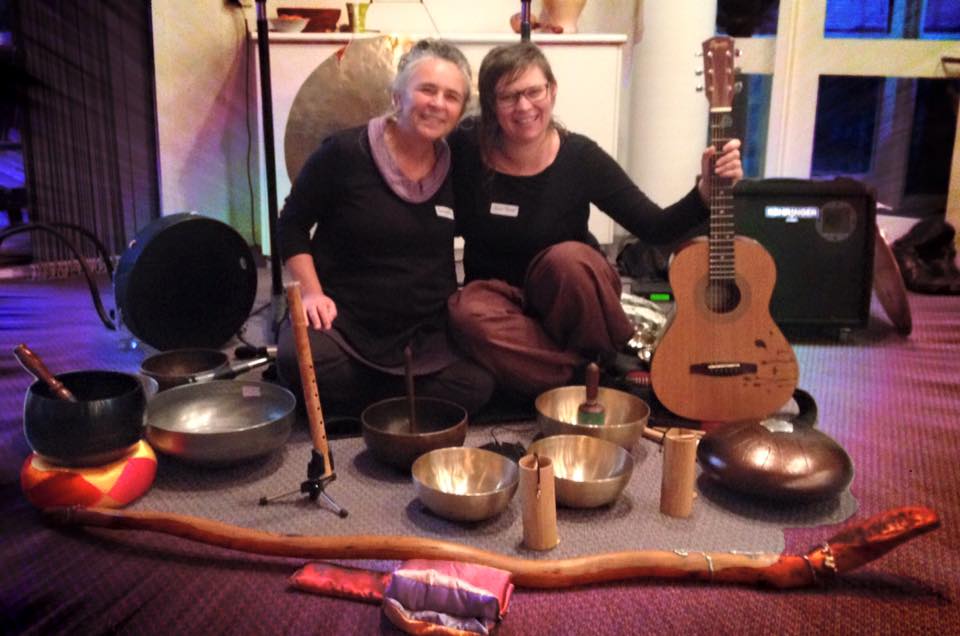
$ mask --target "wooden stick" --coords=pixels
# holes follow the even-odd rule
[[[307,320],[303,307],[299,283],[291,282],[285,286],[301,381],[310,431],[314,449],[322,455],[324,460],[324,472],[321,478],[329,477],[333,471],[320,401],[316,377],[309,340]]]
[[[705,431],[697,429],[692,429],[672,427],[645,426],[642,432],[642,436],[645,438],[658,443],[663,443],[665,433],[672,428],[677,428],[695,436],[700,439],[705,435]]]
[[[356,559],[401,560],[416,558],[450,560],[481,564],[509,571],[516,586],[534,588],[559,588],[638,578],[658,578],[745,584],[762,584],[781,589],[803,587],[854,569],[879,557],[906,541],[941,526],[939,517],[933,510],[923,507],[906,507],[890,510],[849,526],[840,533],[804,555],[795,556],[764,553],[748,554],[740,553],[643,550],[600,554],[559,560],[537,560],[512,557],[451,542],[411,536],[290,536],[243,528],[207,519],[167,513],[126,511],[101,508],[57,507],[42,511],[46,519],[56,524],[153,531],[248,553],[311,559]]]

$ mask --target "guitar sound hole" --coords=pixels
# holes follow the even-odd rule
[[[729,280],[717,280],[708,282],[706,293],[706,303],[709,309],[716,313],[727,313],[734,310],[739,304],[741,299],[740,291],[735,281]]]

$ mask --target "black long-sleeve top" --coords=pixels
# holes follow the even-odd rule
[[[453,250],[454,224],[454,198],[449,176],[434,196],[421,204],[404,201],[389,188],[372,158],[366,126],[343,131],[326,139],[305,165],[293,184],[278,224],[278,240],[283,260],[300,253],[311,253],[323,290],[337,305],[336,331],[367,361],[390,368],[403,363],[403,347],[412,343],[415,355],[431,356],[446,342],[446,299],[457,289]],[[433,351],[418,351],[418,344]],[[311,239],[310,230],[316,223],[316,231]]]
[[[484,165],[477,142],[476,126],[468,120],[449,138],[454,160],[453,170],[457,209],[457,230],[464,238],[464,269],[466,282],[477,279],[500,279],[519,287],[522,283],[527,266],[535,255],[547,247],[565,241],[577,241],[597,245],[587,227],[591,202],[634,235],[650,243],[669,242],[708,217],[708,211],[695,188],[673,205],[663,209],[642,193],[615,160],[588,137],[574,133],[561,133],[561,144],[554,162],[541,173],[530,176],[512,176],[492,171]]]

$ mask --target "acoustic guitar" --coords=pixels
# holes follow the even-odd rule
[[[655,395],[668,410],[687,419],[714,421],[733,421],[766,417],[790,400],[798,380],[798,368],[793,350],[769,314],[769,306],[776,278],[775,264],[769,253],[755,240],[735,235],[730,179],[714,178],[709,200],[710,215],[709,236],[695,238],[672,255],[668,277],[676,299],[674,315],[654,353],[651,368],[651,381]],[[710,104],[710,141],[719,152],[729,139],[728,130],[732,124],[732,102],[736,87],[734,80],[734,40],[720,35],[703,42],[705,90]]]

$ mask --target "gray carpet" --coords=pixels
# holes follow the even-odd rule
[[[543,554],[523,548],[520,497],[515,497],[503,513],[487,521],[468,523],[447,521],[433,514],[418,501],[410,475],[378,462],[366,448],[361,437],[330,440],[337,478],[325,491],[350,514],[344,520],[297,493],[267,506],[258,506],[259,498],[296,490],[303,480],[312,445],[302,422],[284,448],[269,456],[233,467],[201,468],[162,456],[155,485],[130,509],[165,511],[206,517],[251,528],[280,533],[328,535],[343,534],[412,535],[449,540],[497,552],[533,558],[561,558],[631,549],[668,549],[783,552],[785,527],[825,525],[844,521],[857,510],[857,502],[848,491],[831,500],[807,506],[776,507],[729,494],[701,478],[692,516],[686,519],[674,519],[659,513],[659,493],[662,465],[661,446],[642,438],[633,449],[636,465],[628,487],[614,504],[593,510],[558,508],[559,547]],[[491,441],[519,441],[526,446],[538,431],[530,424],[472,427],[465,445],[480,446]]]

